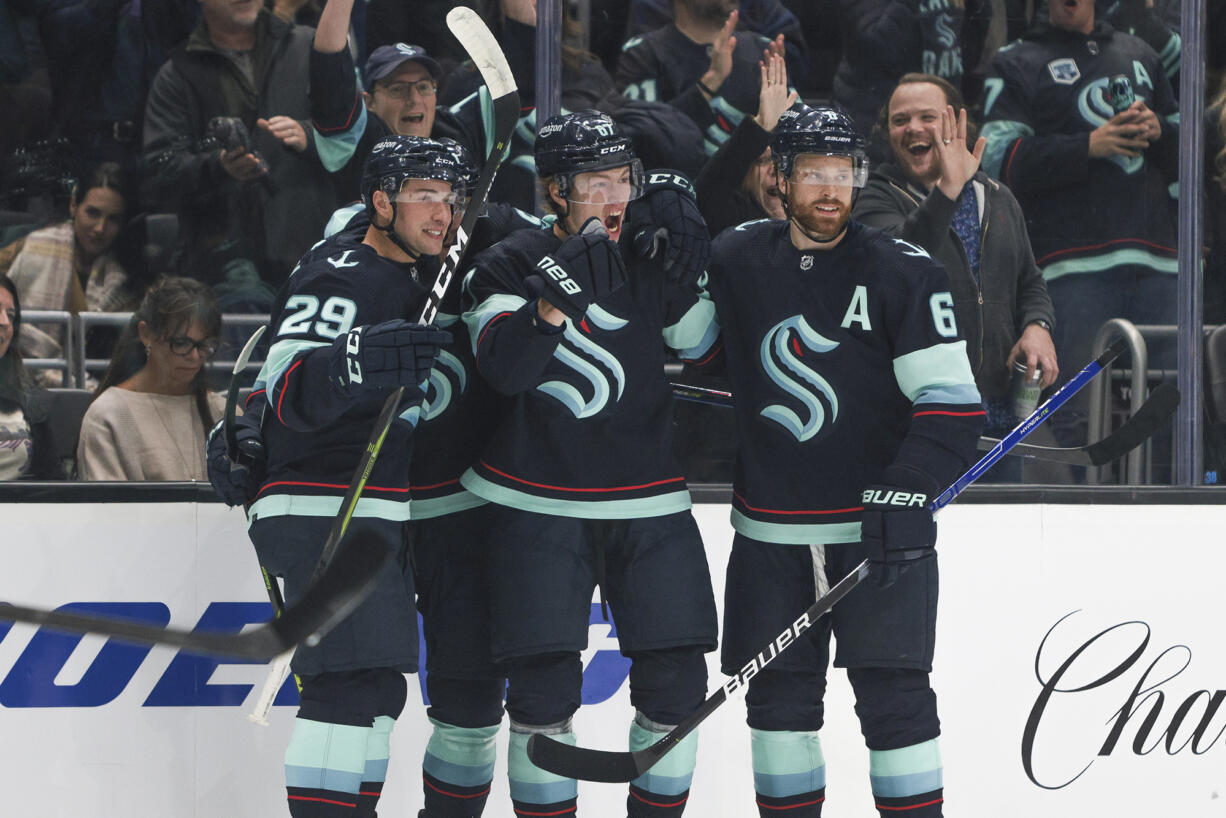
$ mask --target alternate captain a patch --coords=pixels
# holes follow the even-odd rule
[[[1048,63],[1047,67],[1054,81],[1059,84],[1071,85],[1077,82],[1080,78],[1080,71],[1074,59],[1070,58],[1061,58]]]

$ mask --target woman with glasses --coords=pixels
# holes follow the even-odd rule
[[[106,373],[83,420],[77,456],[81,480],[135,480],[158,481],[206,480],[205,449],[207,432],[221,415],[224,402],[220,395],[206,391],[203,365],[215,353],[222,315],[210,291],[197,281],[179,277],[166,277],[152,287],[123,332]]]

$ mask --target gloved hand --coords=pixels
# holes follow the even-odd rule
[[[889,486],[872,485],[865,488],[862,493],[863,514],[861,520],[863,544],[868,547],[870,560],[882,565],[881,582],[883,586],[891,585],[910,565],[934,552],[936,537],[936,523],[928,507],[932,499],[927,494]]]
[[[414,387],[426,380],[441,347],[450,342],[451,334],[434,326],[413,324],[403,320],[397,319],[373,325],[357,327],[333,342],[330,373],[333,383],[352,400],[400,386]]]
[[[625,264],[617,247],[610,239],[596,217],[586,221],[578,234],[568,237],[553,254],[544,256],[537,264],[537,274],[527,277],[524,282],[545,301],[557,308],[573,321],[580,321],[589,306],[622,286],[627,279]]]
[[[631,204],[628,213],[628,234],[635,252],[639,257],[655,258],[663,252],[665,273],[673,280],[692,287],[706,270],[711,256],[711,237],[697,204],[693,186],[682,173],[670,170],[659,170],[647,174],[642,197]]]
[[[253,499],[263,481],[266,463],[266,453],[258,420],[253,416],[244,416],[235,417],[237,444],[236,460],[231,460],[226,451],[226,438],[223,421],[219,421],[210,432],[207,447],[207,464],[209,480],[218,496],[230,507],[248,503]]]

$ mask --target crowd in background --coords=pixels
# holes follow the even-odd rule
[[[323,0],[12,0],[0,8],[0,103],[8,122],[0,142],[0,477],[111,479],[198,479],[203,476],[203,435],[221,409],[207,393],[204,364],[220,346],[231,351],[242,338],[221,328],[221,313],[265,314],[300,256],[322,236],[331,213],[356,199],[363,151],[325,139],[346,81],[356,66],[366,109],[365,143],[391,132],[451,137],[483,157],[491,141],[480,78],[442,21],[455,0],[374,0],[352,4],[348,63],[322,54],[315,35]],[[838,105],[870,139],[873,177],[855,216],[931,250],[952,272],[958,317],[971,345],[993,432],[1007,430],[1011,362],[1045,369],[1044,388],[1088,361],[1089,344],[1102,320],[1119,315],[1141,323],[1174,323],[1179,55],[1179,0],[1105,0],[1052,4],[1033,0],[590,0],[566,5],[560,101],[565,112],[593,108],[609,113],[632,139],[645,167],[677,168],[695,180],[711,234],[752,218],[784,218],[767,145],[775,119],[797,99]],[[26,370],[21,360],[63,355],[62,328],[20,321],[20,309],[134,313],[125,330],[94,329],[80,354],[112,363],[89,384],[95,399],[84,420],[76,465],[47,457],[47,388],[63,385],[55,370]],[[1226,12],[1210,3],[1205,122],[1205,137],[1205,322],[1226,323]],[[498,37],[519,84],[523,118],[490,199],[534,212],[535,0],[471,1]],[[1071,89],[1080,80],[1076,47],[1095,57],[1117,54],[1131,70],[1104,78],[1081,100],[1086,122],[1072,123],[1036,74]],[[698,439],[731,418],[715,418],[706,432],[681,433],[677,439],[709,454],[721,445]],[[1072,446],[1084,432],[1084,416],[1072,411],[1059,443]],[[984,302],[992,276],[1005,276],[1010,293]],[[1174,370],[1174,351],[1157,347],[1150,366]],[[138,457],[114,440],[142,438],[146,452]],[[764,79],[773,70],[785,90],[768,96]],[[713,479],[697,456],[691,480]],[[1088,5],[1094,29],[1075,33]],[[694,421],[694,407],[681,408],[680,425]]]

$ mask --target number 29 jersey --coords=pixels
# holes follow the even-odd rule
[[[761,220],[723,232],[714,243],[708,287],[722,330],[740,440],[734,483],[732,526],[743,535],[766,542],[801,544],[855,542],[860,539],[861,489],[877,483],[927,493],[932,498],[970,465],[984,414],[955,318],[946,273],[923,249],[852,221],[841,243],[828,250],[801,251],[790,242],[788,222]]]

